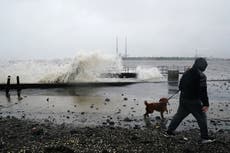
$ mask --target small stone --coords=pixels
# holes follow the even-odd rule
[[[224,133],[224,130],[223,129],[219,129],[218,132],[220,133]]]
[[[110,125],[115,125],[115,122],[114,121],[110,121],[109,124]]]
[[[44,122],[48,123],[50,121],[48,119],[44,119]]]
[[[140,126],[139,125],[135,125],[134,128],[135,129],[140,129]]]
[[[56,152],[69,153],[74,153],[74,150],[71,149],[65,146],[64,146],[60,145],[62,146],[57,146],[45,147],[44,149],[44,153]]]
[[[105,150],[103,150],[102,153],[109,153],[109,151]]]
[[[214,120],[210,120],[211,123],[215,123],[215,121]]]
[[[42,128],[39,128],[33,127],[31,131],[33,135],[38,135],[36,136],[41,135],[45,132],[44,131]]]
[[[210,121],[215,127],[217,125],[216,121],[212,120]]]
[[[122,100],[127,101],[129,99],[126,97]]]
[[[126,122],[130,122],[133,121],[129,118],[127,117],[123,120]]]
[[[134,135],[130,138],[133,140],[137,140],[141,138],[135,134],[136,135]]]
[[[188,141],[188,138],[187,137],[183,137],[183,140]]]
[[[122,111],[117,111],[116,114],[120,114],[121,112]]]
[[[70,130],[70,134],[73,135],[71,134],[76,134],[77,132],[77,131],[73,129],[74,130]]]
[[[106,98],[105,101],[108,102],[111,100],[108,98]]]
[[[192,146],[188,146],[184,148],[183,152],[188,153],[193,153],[194,151],[193,147]]]
[[[85,113],[86,112],[81,112],[81,115],[84,115]]]
[[[160,116],[156,116],[155,119],[157,120],[161,120],[161,117]]]
[[[25,117],[25,115],[22,115],[23,120]]]
[[[1,141],[0,142],[0,149],[4,148],[5,146],[5,142]]]

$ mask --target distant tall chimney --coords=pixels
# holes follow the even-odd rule
[[[118,56],[118,37],[116,37],[116,53]]]
[[[198,49],[196,49],[195,52],[195,58],[199,57],[198,56]]]
[[[127,57],[127,35],[125,38],[125,57]]]

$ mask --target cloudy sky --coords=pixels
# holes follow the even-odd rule
[[[195,55],[211,57],[221,57],[230,58],[230,0],[0,0],[0,59],[58,58],[71,57],[81,51],[87,52],[95,50],[100,50],[106,53],[116,54],[116,38],[118,36],[119,52],[123,54],[125,49],[125,37],[127,37],[128,45],[128,52],[129,56],[195,56]]]

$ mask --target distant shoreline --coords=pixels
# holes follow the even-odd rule
[[[122,57],[123,60],[194,60],[197,58],[195,57]],[[209,60],[226,60],[226,61],[230,60],[230,59],[220,58],[206,58]]]
[[[163,56],[158,57],[148,56],[150,57],[146,56],[131,56],[125,57],[121,56],[122,60],[194,60],[197,58],[195,57],[163,57]],[[40,61],[38,62],[47,61],[54,61],[67,60],[67,61],[75,59],[72,57],[66,57],[64,58],[59,58],[43,59],[1,59],[0,57],[0,61],[7,61],[11,62],[20,61]],[[209,57],[205,57],[206,59],[211,60],[219,60],[230,61],[230,58],[219,58]]]

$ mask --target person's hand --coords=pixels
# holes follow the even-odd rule
[[[203,106],[202,109],[203,112],[207,112],[209,107],[207,106]]]

